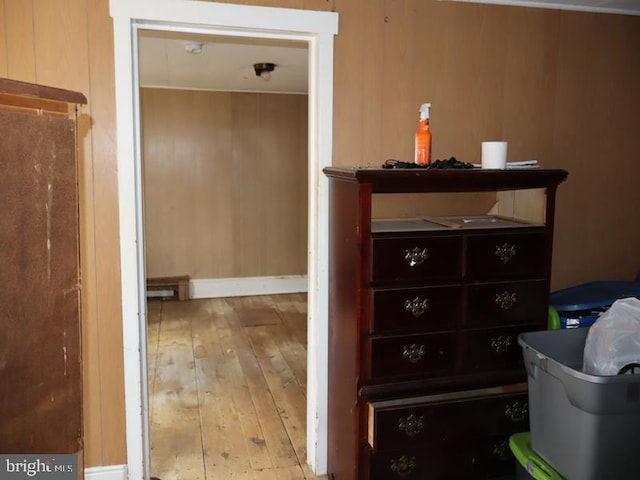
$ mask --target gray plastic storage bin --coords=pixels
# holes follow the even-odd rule
[[[640,480],[640,374],[609,376],[599,376],[582,373],[583,351],[588,328],[531,332],[522,334],[519,338],[528,375],[531,448],[556,471],[568,480]]]

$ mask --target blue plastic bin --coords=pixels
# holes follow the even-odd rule
[[[566,328],[589,327],[595,322],[601,313],[605,311],[617,300],[621,298],[632,297],[640,298],[640,282],[620,281],[597,281],[576,286],[554,292],[550,296],[549,328]]]

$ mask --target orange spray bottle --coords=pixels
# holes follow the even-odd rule
[[[415,164],[429,165],[431,161],[431,133],[429,127],[429,112],[431,105],[430,103],[425,103],[420,106],[419,113],[420,113],[418,130],[415,135]]]

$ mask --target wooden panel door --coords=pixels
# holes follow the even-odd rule
[[[0,452],[28,454],[74,454],[82,452],[82,374],[81,361],[79,241],[76,122],[76,104],[85,103],[84,95],[0,78]]]

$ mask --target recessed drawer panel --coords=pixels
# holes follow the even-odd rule
[[[375,333],[383,333],[412,330],[425,332],[455,329],[461,316],[462,304],[462,288],[459,284],[452,286],[445,286],[405,289],[373,289],[373,323],[370,330]]]
[[[508,446],[509,435],[528,429],[528,403],[525,383],[516,385],[479,390],[448,393],[415,398],[372,402],[368,403],[368,443],[372,450],[371,455],[377,462],[373,471],[386,471],[388,475],[375,478],[395,478],[393,473],[417,474],[426,464],[437,469],[427,471],[430,476],[414,478],[448,478],[455,471],[459,473],[486,473],[500,471],[504,466],[503,461],[512,459]],[[456,462],[439,463],[444,459],[449,460],[456,458]],[[440,476],[432,476],[438,471]]]
[[[467,286],[468,296],[467,317],[466,322],[468,326],[496,326],[514,324],[531,324],[544,325],[548,314],[548,294],[545,280],[528,281],[476,284]]]
[[[428,449],[417,447],[408,448],[394,452],[376,452],[364,447],[363,460],[363,471],[369,474],[363,477],[372,480],[466,480],[495,478],[514,473],[514,459],[509,449],[508,442],[508,435],[474,442],[469,441],[439,448]]]
[[[462,367],[464,371],[493,370],[523,368],[522,350],[517,341],[518,335],[523,332],[537,329],[536,325],[527,327],[468,330],[462,332],[463,354]]]
[[[466,279],[489,279],[511,277],[528,277],[543,276],[545,269],[545,255],[544,232],[503,234],[475,234],[467,236],[467,258]]]
[[[453,369],[455,357],[455,336],[454,332],[419,335],[411,335],[387,337],[374,337],[370,339],[371,365],[371,378],[377,378],[391,377],[395,378],[450,373]]]
[[[528,409],[526,383],[506,386],[455,392],[394,400],[373,401],[367,404],[368,424],[368,443],[376,451],[394,450],[418,444],[433,447],[446,443],[457,443],[471,438],[478,439],[505,435],[526,429],[528,425]]]
[[[440,279],[457,278],[461,277],[461,263],[462,241],[460,236],[417,236],[413,237],[373,238],[373,254],[372,277],[373,281],[382,281],[405,280],[424,281]]]

